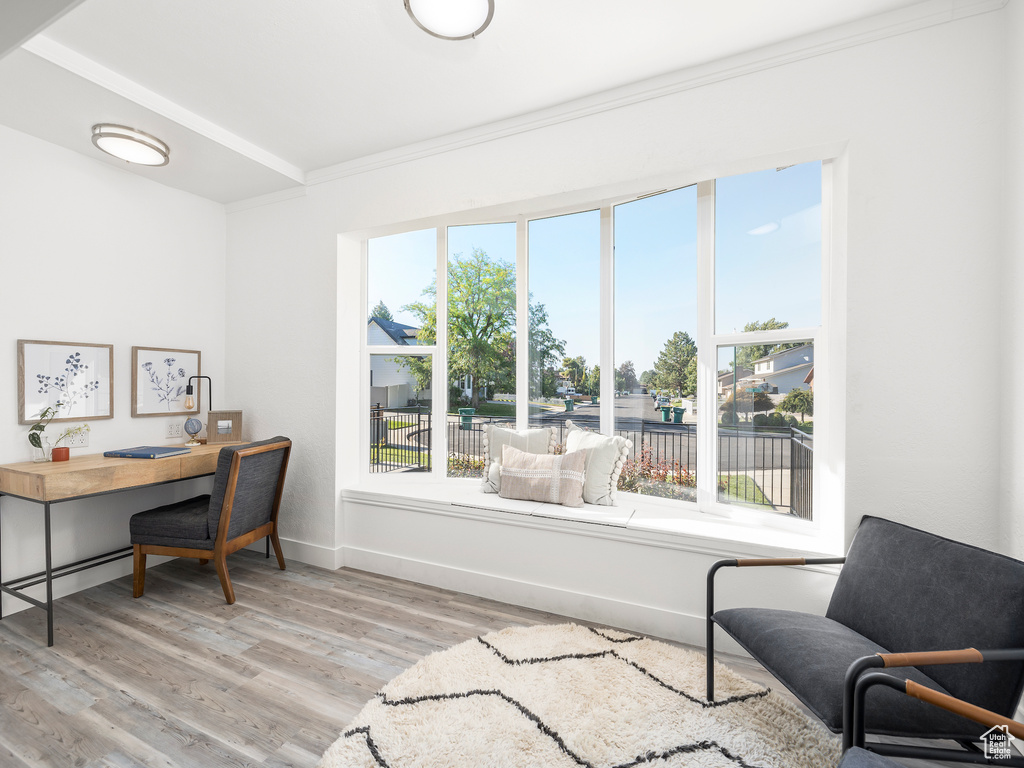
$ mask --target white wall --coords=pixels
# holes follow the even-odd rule
[[[27,426],[17,424],[17,338],[114,344],[114,419],[91,421],[90,445],[80,452],[96,452],[142,444],[164,444],[165,426],[172,418],[131,418],[131,346],[201,349],[203,373],[212,376],[217,400],[224,396],[215,389],[224,382],[225,213],[222,206],[121,171],[18,132],[0,126],[0,345],[5,350],[0,356],[0,464],[30,460]],[[53,506],[55,563],[77,560],[128,544],[128,517],[135,512],[209,490],[209,479]],[[42,506],[4,497],[1,501],[3,518],[3,580],[43,568]],[[131,572],[131,558],[55,581],[55,594],[60,595]],[[4,613],[25,608],[27,604],[4,596]],[[41,586],[27,592],[40,598]],[[55,438],[57,424],[46,432]]]
[[[701,575],[711,556],[611,542],[583,542],[560,534],[523,530],[509,536],[506,526],[340,502],[340,490],[358,481],[358,350],[365,323],[358,282],[359,244],[339,233],[648,178],[707,178],[771,165],[787,151],[827,145],[846,147],[841,163],[848,177],[847,239],[846,525],[849,536],[863,514],[882,515],[986,547],[1005,549],[998,512],[1001,417],[997,408],[973,404],[972,394],[989,392],[992,373],[1002,360],[998,305],[1001,281],[1003,146],[1003,16],[1000,10],[734,77],[623,107],[311,186],[305,197],[229,213],[229,273],[228,370],[233,405],[244,409],[295,439],[303,504],[292,504],[282,528],[295,550],[315,551],[322,563],[350,564],[641,628],[644,620],[622,606],[649,606],[647,626],[663,626],[665,615],[681,619],[676,635],[693,639],[693,618],[703,611]],[[821,610],[828,592],[818,576],[784,573],[761,577],[754,596],[775,601],[789,593],[797,607]],[[923,387],[920,373],[931,369],[955,349],[959,365],[943,370],[942,395]],[[248,362],[257,352],[273,371],[270,380],[244,375]],[[935,405],[958,392],[964,412],[950,415]],[[254,299],[273,303],[276,313],[248,314]],[[268,404],[267,390],[282,395]]]
[[[1006,166],[1004,205],[1003,209],[1005,240],[1003,264],[1003,305],[1001,347],[1002,353],[997,378],[1002,384],[1000,413],[1004,421],[1001,449],[1000,508],[1012,554],[1024,559],[1024,441],[1024,396],[1021,392],[1021,384],[1024,380],[1024,356],[1020,352],[1024,318],[1024,180],[1024,3],[1013,1],[1006,5],[1003,44],[1006,57],[1005,76],[1005,116]]]

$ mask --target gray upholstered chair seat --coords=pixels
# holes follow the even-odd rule
[[[719,610],[714,615],[715,622],[732,636],[773,675],[786,682],[787,687],[832,731],[838,733],[842,731],[842,698],[845,675],[850,663],[861,657],[910,649],[887,649],[830,618],[793,611],[757,608]],[[883,687],[870,691],[866,725],[867,732],[883,735],[915,735],[927,738],[975,739],[986,729],[981,726]],[[915,667],[897,669],[897,674],[943,693],[948,691]]]
[[[204,549],[213,549],[214,541],[209,535],[208,516],[211,496],[207,494],[152,509],[133,515],[130,520],[131,544],[150,544],[174,547]]]
[[[839,768],[901,768],[901,764],[895,762],[887,758],[861,748],[852,748],[845,753],[839,765]]]

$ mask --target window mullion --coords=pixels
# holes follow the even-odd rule
[[[717,495],[716,473],[718,462],[716,433],[717,411],[716,385],[717,379],[717,351],[714,333],[715,302],[714,267],[715,208],[715,181],[711,180],[697,183],[697,234],[698,323],[697,332],[698,361],[697,428],[698,435],[697,470],[697,508],[702,511],[709,511]]]
[[[527,223],[525,216],[519,216],[516,220],[516,289],[517,303],[516,326],[516,369],[515,398],[516,428],[520,430],[529,428],[530,365],[529,350],[530,343],[529,332],[530,327],[529,306],[529,267]]]
[[[599,355],[601,374],[599,415],[601,433],[613,436],[615,429],[614,418],[615,400],[614,299],[614,226],[613,207],[604,205],[600,212],[600,351]]]
[[[445,477],[447,473],[448,437],[447,417],[449,388],[448,383],[448,329],[447,318],[448,314],[447,281],[447,226],[438,226],[437,231],[436,276],[435,283],[436,308],[435,351],[432,375],[434,390],[432,404],[433,437],[432,442],[432,468],[431,473],[435,476]]]

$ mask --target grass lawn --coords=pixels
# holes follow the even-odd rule
[[[415,425],[415,422],[404,421],[397,419],[388,419],[388,427],[391,429],[396,429],[407,428]]]
[[[419,465],[424,462],[428,468],[430,465],[430,455],[426,452],[422,453],[404,448],[371,446],[370,464],[379,464]]]
[[[728,499],[757,504],[765,504],[769,503],[767,499],[752,478],[746,475],[719,475],[720,489]]]
[[[504,404],[482,403],[476,409],[473,415],[515,419],[515,404]],[[449,415],[459,415],[457,407],[449,410]]]

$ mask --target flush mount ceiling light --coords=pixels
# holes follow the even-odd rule
[[[449,40],[460,40],[474,38],[489,26],[494,12],[494,0],[404,0],[405,8],[415,23],[426,32],[438,38]]]
[[[165,143],[150,135],[129,127],[112,124],[97,124],[92,127],[92,142],[99,149],[113,156],[131,163],[152,166],[163,166],[169,163],[169,148]]]

